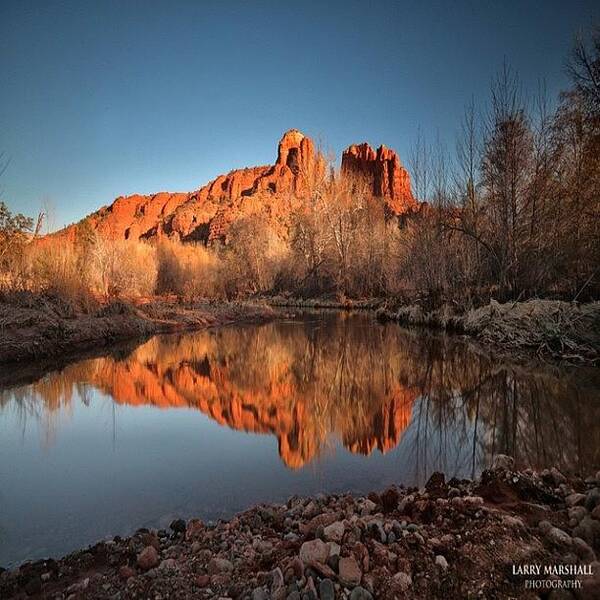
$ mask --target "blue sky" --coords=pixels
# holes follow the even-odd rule
[[[448,2],[345,2],[124,1],[0,1],[0,148],[11,161],[0,182],[3,200],[13,209],[34,215],[44,203],[52,208],[54,228],[75,221],[121,194],[195,190],[214,177],[235,168],[274,162],[278,138],[293,126],[320,141],[338,156],[348,144],[366,141],[396,148],[405,162],[419,127],[431,137],[438,135],[452,147],[464,106],[473,97],[484,102],[491,79],[505,60],[517,70],[526,88],[534,91],[543,78],[552,97],[568,84],[563,66],[576,31],[600,22],[600,5],[592,1]]]

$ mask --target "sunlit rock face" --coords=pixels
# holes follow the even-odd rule
[[[326,176],[326,162],[312,140],[296,129],[291,129],[284,134],[279,143],[275,164],[234,170],[215,179],[194,192],[123,196],[84,219],[84,224],[108,239],[155,239],[165,236],[183,241],[199,241],[207,243],[226,240],[231,224],[242,218],[258,214],[281,237],[286,237],[290,212],[302,207],[310,193],[311,185]],[[376,151],[367,144],[350,146],[342,155],[342,172],[367,177],[372,185],[373,196],[383,199],[388,213],[399,215],[416,208],[417,204],[412,195],[409,175],[394,151],[382,146]],[[57,234],[75,240],[78,225],[71,225]]]
[[[396,152],[382,145],[375,151],[367,142],[359,145],[352,145],[342,154],[342,172],[351,173],[362,176],[367,177],[372,186],[374,196],[383,198],[389,211],[398,215],[417,209],[417,203],[412,194],[409,172],[403,167]]]
[[[188,193],[173,193],[163,192],[152,195],[134,195],[117,198],[110,206],[104,207],[85,219],[86,224],[108,239],[150,239],[167,236],[186,241],[200,241],[209,242],[225,239],[231,223],[240,218],[257,212],[270,215],[276,229],[278,217],[290,210],[289,200],[303,200],[308,191],[308,181],[325,168],[324,160],[315,150],[314,142],[295,128],[285,133],[279,143],[277,159],[274,165],[253,167],[234,170],[218,177],[196,191]],[[77,226],[70,226],[60,233],[65,236],[74,238]]]

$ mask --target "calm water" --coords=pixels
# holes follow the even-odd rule
[[[333,491],[366,492],[392,483],[423,484],[434,469],[469,478],[488,465],[495,452],[514,454],[521,464],[540,466],[557,464],[566,469],[585,471],[600,465],[600,375],[598,370],[561,371],[555,368],[525,368],[500,363],[451,338],[407,331],[394,324],[379,325],[369,315],[322,313],[260,326],[229,327],[215,331],[156,337],[137,347],[120,348],[107,357],[82,360],[43,374],[39,366],[29,366],[27,371],[4,370],[0,375],[6,386],[0,390],[0,565],[7,567],[31,558],[60,555],[113,534],[125,535],[142,526],[165,527],[176,516],[217,519],[262,501],[282,501],[291,495]]]

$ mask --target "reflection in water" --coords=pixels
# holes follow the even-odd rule
[[[131,352],[74,363],[59,371],[50,373],[32,384],[0,393],[0,409],[15,402],[23,419],[33,414],[43,421],[44,444],[53,444],[57,418],[65,418],[75,397],[88,406],[90,389],[95,387],[121,405],[197,409],[218,423],[240,431],[276,435],[280,456],[285,465],[295,470],[314,460],[338,439],[353,454],[369,455],[375,450],[385,453],[397,447],[406,431],[411,432],[401,451],[411,456],[412,473],[403,473],[407,483],[422,483],[434,468],[473,476],[490,462],[495,453],[511,453],[520,464],[540,467],[550,465],[583,472],[598,465],[600,449],[600,377],[597,370],[566,371],[555,368],[527,368],[499,363],[450,338],[407,331],[394,324],[379,325],[366,315],[321,313],[301,320],[153,338]],[[459,456],[462,464],[450,464]]]

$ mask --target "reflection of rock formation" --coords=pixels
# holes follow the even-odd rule
[[[292,348],[287,347],[285,341],[278,338],[276,326],[267,326],[255,331],[223,331],[217,338],[205,332],[181,337],[156,338],[139,347],[125,359],[100,358],[68,366],[57,378],[60,382],[58,389],[51,376],[36,384],[37,391],[55,406],[60,405],[56,397],[71,398],[71,386],[79,382],[89,384],[109,395],[118,403],[136,406],[149,405],[161,408],[192,408],[200,410],[220,424],[248,432],[273,434],[277,437],[280,457],[291,468],[301,467],[320,453],[330,434],[338,435],[352,452],[368,454],[375,449],[384,452],[396,446],[410,421],[411,407],[417,393],[397,384],[386,388],[383,379],[375,380],[367,372],[351,374],[347,364],[340,364],[339,355],[328,353],[335,348],[328,343],[320,359],[316,361],[313,376],[309,378],[299,370],[298,360],[304,359],[305,344]],[[340,387],[330,390],[334,383],[352,391],[352,396],[344,399],[335,396]],[[256,365],[248,364],[253,356],[257,359]],[[356,393],[357,406],[350,407]],[[245,335],[244,343],[240,345],[239,335]]]
[[[281,458],[289,467],[298,468],[321,454],[334,435],[353,453],[386,452],[398,445],[408,427],[415,433],[405,451],[419,457],[419,469],[427,470],[429,450],[451,430],[460,433],[447,444],[462,444],[478,463],[499,452],[513,454],[521,464],[542,465],[555,464],[570,468],[596,465],[600,456],[600,383],[597,372],[532,371],[499,363],[443,338],[407,332],[394,324],[375,326],[368,316],[343,314],[312,322],[280,323],[154,338],[124,356],[93,359],[70,365],[10,394],[32,400],[32,389],[43,401],[48,414],[70,404],[72,396],[86,397],[86,385],[94,386],[124,405],[195,408],[219,423],[240,430],[277,436]],[[0,393],[0,408],[7,396]]]

